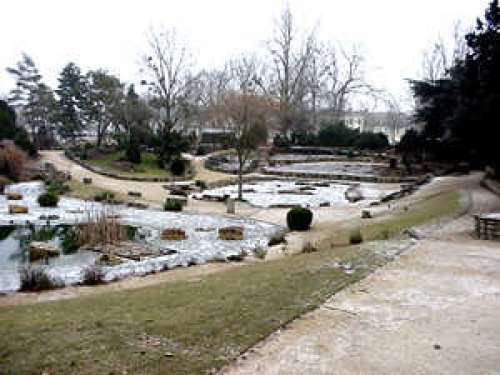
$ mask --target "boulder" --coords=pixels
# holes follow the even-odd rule
[[[9,212],[9,214],[27,214],[28,212],[28,208],[27,206],[17,205],[10,205],[8,206]]]
[[[33,241],[28,245],[29,257],[30,261],[34,261],[45,258],[59,256],[60,252],[55,246],[44,242]]]
[[[119,257],[115,255],[106,253],[105,253],[103,254],[102,254],[96,259],[95,264],[98,265],[111,266],[115,266],[120,264],[124,261]]]
[[[360,189],[359,185],[353,185],[348,188],[345,192],[345,197],[350,203],[354,203],[364,199],[364,198]]]
[[[235,226],[231,226],[227,227],[221,228],[218,231],[218,238],[221,240],[243,240],[244,238],[244,231],[243,227]]]
[[[23,199],[23,195],[19,193],[15,192],[10,192],[6,194],[7,199],[10,200],[21,200]]]
[[[176,241],[188,239],[187,238],[185,231],[181,229],[177,228],[167,228],[162,231],[161,235],[161,239],[164,240],[172,240]]]

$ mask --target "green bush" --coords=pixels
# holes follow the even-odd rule
[[[70,191],[70,187],[66,184],[65,183],[60,181],[61,180],[54,180],[50,182],[49,182],[47,186],[47,192],[49,192],[57,195],[61,195],[66,193]]]
[[[38,202],[41,207],[57,207],[58,201],[59,203],[59,199],[58,195],[53,192],[49,191],[48,192],[41,194],[38,198]]]
[[[94,201],[98,202],[109,201],[114,199],[115,198],[115,194],[113,192],[105,191],[103,192],[101,192],[94,195]]]
[[[182,211],[183,207],[182,203],[179,201],[174,199],[168,198],[167,198],[164,205],[164,211]]]
[[[186,170],[186,164],[184,160],[180,159],[176,159],[174,160],[173,160],[170,166],[170,170],[173,175],[176,176],[183,176]]]
[[[207,189],[207,183],[203,180],[199,180],[199,179],[195,181],[195,186],[196,186],[202,189]]]
[[[309,229],[313,218],[313,214],[311,210],[307,208],[299,207],[294,207],[288,211],[287,216],[287,225],[290,230],[303,231]]]
[[[363,238],[360,229],[355,229],[357,230],[353,230],[350,234],[349,240],[350,244],[354,245],[355,244],[359,244],[363,242]]]

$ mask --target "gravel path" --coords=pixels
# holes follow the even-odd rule
[[[340,292],[321,307],[297,320],[257,345],[220,373],[227,374],[462,374],[500,374],[500,368],[500,243],[476,240],[471,237],[473,223],[471,215],[478,212],[500,211],[500,198],[479,187],[477,175],[447,181],[470,193],[472,206],[468,214],[442,225],[426,228],[427,236],[399,258],[357,284]]]

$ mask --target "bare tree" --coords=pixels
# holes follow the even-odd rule
[[[144,71],[146,78],[141,83],[147,85],[153,98],[151,104],[159,110],[160,131],[163,135],[170,132],[188,116],[192,106],[193,92],[198,76],[193,73],[193,57],[190,53],[185,42],[181,40],[174,29],[168,29],[158,32],[151,29],[148,36],[149,52],[143,56]]]
[[[436,81],[446,77],[450,69],[456,61],[463,60],[467,52],[467,44],[464,36],[465,32],[460,22],[456,22],[454,26],[451,43],[447,43],[442,36],[439,36],[432,46],[423,52],[421,71],[421,76],[423,80],[432,81]]]
[[[225,123],[228,130],[228,145],[235,150],[238,164],[238,199],[243,199],[243,173],[246,166],[251,159],[258,146],[263,144],[267,141],[268,113],[270,106],[269,101],[266,97],[247,92],[233,92],[227,94],[221,103],[211,109],[211,113],[217,120]]]
[[[279,120],[281,129],[284,133],[295,125],[297,115],[296,111],[303,107],[305,97],[307,94],[307,69],[312,60],[314,49],[314,32],[302,35],[296,26],[295,21],[290,8],[287,5],[280,17],[276,22],[274,35],[266,45],[272,61],[268,72],[267,85],[261,84],[267,94],[275,96],[279,99]]]

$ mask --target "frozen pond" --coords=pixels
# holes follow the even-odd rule
[[[324,174],[341,175],[358,176],[362,177],[369,176],[380,176],[387,168],[385,164],[351,162],[319,162],[317,163],[295,163],[287,165],[266,168],[266,171],[270,173],[277,172],[294,172],[312,174],[316,173],[320,175]]]
[[[128,261],[116,266],[102,268],[105,272],[105,280],[111,280],[133,275],[141,275],[179,266],[204,263],[213,260],[226,260],[231,257],[239,255],[243,250],[249,252],[258,247],[266,247],[271,237],[283,231],[283,228],[273,224],[259,221],[204,214],[193,214],[134,209],[121,206],[106,207],[107,212],[117,216],[122,224],[138,227],[143,233],[148,246],[157,252],[157,256],[137,261]],[[37,225],[45,225],[48,217],[52,216],[51,225],[82,223],[88,220],[89,212],[98,212],[104,208],[100,203],[82,201],[78,199],[62,197],[57,208],[41,208],[36,201],[37,196],[43,189],[43,183],[31,182],[12,185],[7,188],[7,191],[22,193],[24,197],[22,201],[7,201],[6,196],[0,196],[0,225],[21,225],[27,222]],[[79,256],[71,266],[48,265],[48,272],[66,285],[75,284],[81,281],[84,267],[94,263],[94,257]],[[226,241],[218,239],[218,229],[226,226],[240,226],[244,228],[244,239],[239,241]],[[179,241],[166,241],[160,239],[160,232],[166,228],[182,228],[186,233],[188,239]],[[11,282],[3,281],[15,272],[19,281],[18,270],[0,268],[0,292],[16,290]],[[29,206],[29,214],[8,214],[8,204],[17,204]],[[0,242],[0,255],[7,247],[7,241],[14,241],[12,236]],[[161,255],[167,250],[171,255]]]
[[[243,190],[244,192],[243,197],[250,204],[257,207],[273,207],[297,205],[303,206],[316,207],[323,206],[349,204],[345,196],[346,191],[351,185],[343,183],[327,182],[301,182],[277,180],[270,181],[261,181],[251,184],[243,184]],[[358,188],[365,200],[371,201],[379,199],[386,195],[394,192],[400,189],[400,184],[383,184],[361,183]],[[229,196],[233,198],[237,198],[238,190],[237,184],[216,189],[206,190],[202,193],[194,194],[193,197],[198,199]]]

